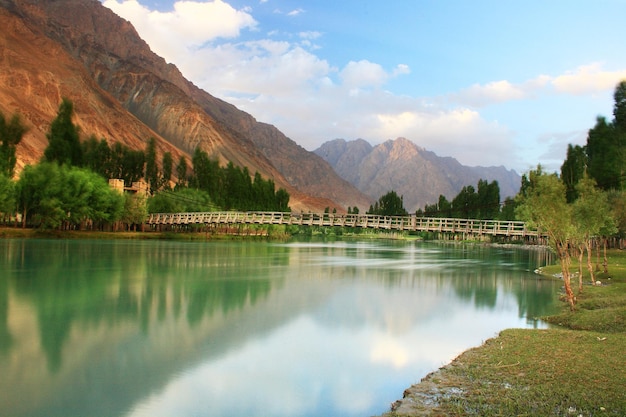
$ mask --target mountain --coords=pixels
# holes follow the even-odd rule
[[[200,89],[184,78],[177,68],[152,52],[130,23],[103,6],[98,0],[0,0],[0,92],[0,109],[7,117],[18,112],[29,129],[17,150],[18,169],[39,160],[47,144],[45,135],[63,97],[73,100],[76,113],[75,122],[85,137],[92,134],[111,142],[120,142],[134,149],[145,149],[148,138],[155,137],[159,154],[171,151],[176,162],[181,155],[188,157],[198,147],[223,164],[229,161],[274,180],[275,184],[286,189],[291,195],[290,207],[295,210],[320,210],[326,207],[335,207],[340,211],[349,206],[368,207],[371,199],[336,174],[322,158],[302,148],[271,125],[258,122],[250,115]]]
[[[369,143],[361,139],[350,141],[336,139],[325,143],[314,152],[327,161],[339,175],[375,200],[392,190],[403,196],[404,206],[410,213],[429,204],[435,204],[441,194],[449,200],[455,197],[464,186],[469,185],[476,187],[479,180],[498,181],[502,199],[517,194],[522,178],[514,171],[501,167],[470,167],[460,164],[456,159],[449,157],[440,157],[433,153],[422,148],[405,138],[397,138],[372,147]]]

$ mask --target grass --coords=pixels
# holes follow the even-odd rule
[[[597,286],[585,285],[582,293],[577,294],[576,312],[571,312],[565,302],[561,313],[544,319],[561,327],[546,330],[514,329],[504,330],[498,337],[488,340],[481,346],[465,352],[449,365],[427,376],[421,383],[409,388],[396,410],[386,415],[391,416],[567,416],[626,416],[626,253],[615,250],[609,254],[609,275],[601,273],[595,278],[604,284]],[[550,274],[558,272],[558,267],[544,267],[544,272]],[[571,267],[577,271],[577,264]]]
[[[288,236],[281,230],[274,230],[271,234],[266,230],[254,230],[244,231],[240,234],[210,231],[208,233],[204,231],[190,232],[158,232],[124,231],[114,232],[92,231],[64,230],[45,230],[26,228],[0,227],[0,239],[5,238],[36,238],[59,239],[121,239],[144,240],[180,240],[184,241],[189,240],[199,241],[212,240],[230,240],[258,238],[263,239],[284,239]]]

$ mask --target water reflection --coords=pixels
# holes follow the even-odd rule
[[[0,390],[0,415],[108,415],[112,416],[195,415],[310,416],[379,414],[412,383],[466,349],[510,326],[538,325],[532,318],[550,311],[557,283],[537,279],[530,271],[545,263],[542,253],[508,249],[399,243],[352,242],[271,244],[259,242],[218,243],[1,240],[0,270],[6,271],[0,279]]]

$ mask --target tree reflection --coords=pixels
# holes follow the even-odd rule
[[[26,241],[6,241],[11,248],[6,259],[8,277],[0,281],[0,324],[1,349],[7,349],[11,339],[7,326],[7,310],[9,286],[14,287],[17,295],[29,299],[36,309],[42,347],[47,354],[49,370],[56,371],[60,368],[63,347],[74,322],[98,324],[102,319],[110,322],[131,320],[138,322],[146,334],[151,323],[163,321],[169,315],[176,317],[185,316],[189,324],[193,325],[219,312],[225,315],[262,300],[270,292],[272,283],[268,275],[263,276],[263,270],[286,261],[286,257],[280,255],[268,256],[269,245],[240,245],[180,244],[165,242],[136,242],[114,241],[83,243],[79,241]],[[246,263],[254,258],[255,264]]]

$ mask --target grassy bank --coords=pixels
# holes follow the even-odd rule
[[[626,253],[612,250],[609,257],[609,274],[599,273],[597,277],[604,285],[598,286],[585,285],[582,293],[578,295],[577,310],[572,313],[564,303],[562,313],[545,319],[562,327],[548,330],[506,330],[480,347],[465,352],[450,364],[429,375],[418,384],[405,391],[405,397],[388,416],[626,416],[626,257]],[[559,268],[551,266],[543,269],[546,274],[557,273]]]
[[[157,232],[151,231],[147,232],[135,231],[111,232],[93,231],[43,230],[37,229],[4,227],[0,227],[0,238],[36,238],[59,239],[120,239],[143,240],[192,240],[196,241],[213,240],[254,239],[284,239],[289,236],[278,226],[266,226],[265,229],[259,227],[250,230],[223,232],[219,230],[188,232]]]

